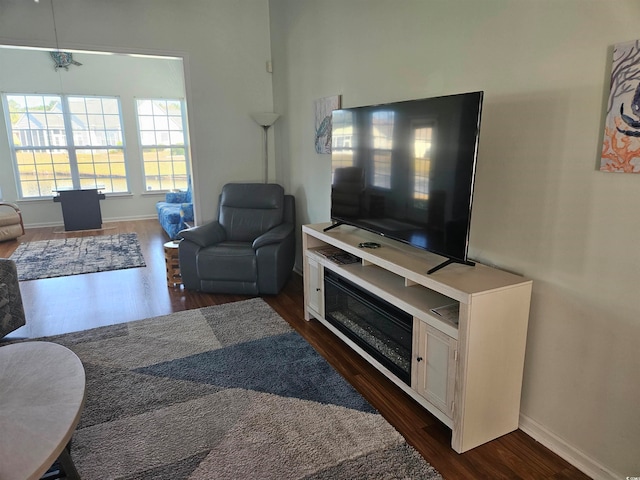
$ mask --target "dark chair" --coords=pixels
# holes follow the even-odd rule
[[[283,188],[276,184],[227,184],[223,188],[219,201],[217,220],[200,226],[181,231],[178,236],[182,238],[179,247],[179,262],[184,288],[207,292],[258,295],[263,294],[277,294],[289,278],[293,268],[295,256],[295,201],[293,196],[284,194]]]
[[[15,262],[8,259],[0,258],[0,338],[17,329],[25,324],[25,316],[18,279],[18,274]]]

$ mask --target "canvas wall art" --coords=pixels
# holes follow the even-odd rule
[[[605,120],[600,170],[607,172],[640,173],[640,39],[630,42],[614,45],[609,99],[607,103],[607,112]]]
[[[331,153],[332,111],[341,108],[341,95],[336,95],[319,99],[314,102],[315,126],[315,147],[316,153],[326,154]]]

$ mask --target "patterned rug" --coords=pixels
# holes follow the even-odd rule
[[[86,405],[72,443],[72,456],[82,480],[275,479],[438,479],[442,478],[321,356],[260,298],[186,311],[160,317],[47,338],[71,348],[83,361],[87,377]]]
[[[139,267],[144,267],[145,263],[136,233],[124,233],[120,234],[58,239],[21,243],[10,258],[16,262],[20,281],[66,276]]]

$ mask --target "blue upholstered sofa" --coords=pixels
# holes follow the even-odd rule
[[[178,232],[186,228],[185,222],[189,222],[193,226],[194,215],[191,190],[190,187],[187,191],[171,192],[167,193],[164,202],[157,202],[156,207],[160,224],[171,239],[175,239]]]

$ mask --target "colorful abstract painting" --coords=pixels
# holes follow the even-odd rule
[[[315,147],[316,153],[326,154],[331,152],[332,117],[332,111],[341,108],[341,97],[339,95],[319,99],[314,102],[315,126]]]
[[[640,40],[614,45],[610,91],[605,122],[600,171],[609,172],[640,173]]]

